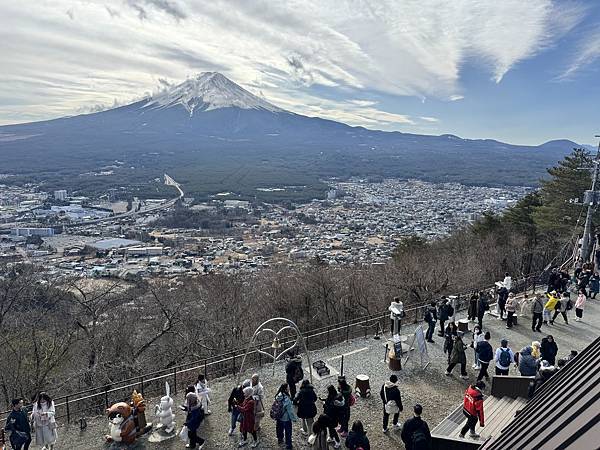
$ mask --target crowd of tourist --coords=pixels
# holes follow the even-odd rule
[[[558,359],[559,347],[550,333],[538,341],[535,337],[545,327],[553,327],[560,314],[565,325],[569,325],[569,312],[575,308],[576,321],[583,320],[587,298],[594,299],[600,289],[600,277],[585,265],[572,276],[556,268],[551,272],[546,294],[514,295],[512,277],[507,273],[495,291],[480,291],[470,295],[466,319],[474,324],[470,343],[455,322],[455,304],[444,296],[438,302],[432,301],[425,309],[423,318],[428,327],[424,335],[427,342],[434,343],[435,325],[439,324],[438,336],[443,338],[442,348],[447,358],[446,376],[452,376],[454,369],[459,365],[461,378],[469,380],[468,361],[472,353],[472,367],[476,374],[464,394],[463,407],[466,422],[459,435],[477,438],[476,425],[484,426],[484,392],[490,379],[489,368],[493,362],[495,376],[507,376],[513,368],[522,376],[532,377],[529,392],[530,397],[549,379],[577,354],[573,350],[568,357]],[[285,370],[285,382],[279,386],[274,398],[267,398],[258,373],[233,388],[226,404],[230,417],[229,436],[239,435],[238,447],[259,447],[261,440],[262,422],[267,414],[275,423],[276,442],[292,450],[294,423],[299,422],[299,431],[305,440],[317,450],[345,447],[354,450],[370,450],[370,443],[362,421],[353,419],[352,407],[356,400],[354,392],[344,376],[337,377],[337,385],[329,385],[321,397],[304,373],[300,356],[290,353]],[[54,403],[48,394],[41,392],[34,399],[30,412],[25,410],[22,399],[15,399],[5,425],[13,450],[28,450],[34,435],[36,444],[44,450],[53,450],[57,437]],[[380,388],[383,433],[401,430],[401,438],[407,450],[422,450],[430,448],[431,436],[427,422],[422,419],[423,408],[419,403],[412,407],[413,417],[401,424],[399,415],[404,409],[397,375],[392,375]],[[188,386],[181,409],[186,412],[185,431],[180,437],[186,441],[186,448],[202,449],[206,441],[200,436],[201,424],[211,412],[211,391],[205,376],[201,374],[194,385]],[[517,326],[517,319],[531,313],[531,330],[534,334],[532,342],[518,351],[513,350],[508,339],[499,336],[494,347],[491,332],[484,319],[495,297],[498,320],[505,320],[507,330]]]

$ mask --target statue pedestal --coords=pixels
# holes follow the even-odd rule
[[[177,436],[177,430],[175,426],[170,433],[166,432],[164,427],[159,425],[159,426],[155,428],[149,437],[148,442],[156,443],[165,441]]]

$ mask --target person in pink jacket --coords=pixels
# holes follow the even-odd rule
[[[580,288],[579,293],[577,299],[575,303],[576,321],[578,322],[582,320],[583,316],[583,312],[586,301],[587,300],[585,290]]]

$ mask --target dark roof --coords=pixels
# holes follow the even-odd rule
[[[600,448],[600,370],[600,336],[542,386],[534,396],[501,433],[498,437],[482,445],[481,450],[524,450],[595,449]]]

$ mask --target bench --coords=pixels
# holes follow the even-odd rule
[[[512,377],[494,376],[492,380],[491,395],[484,398],[485,428],[476,427],[476,431],[482,436],[478,439],[466,437],[460,439],[460,432],[466,421],[461,404],[437,426],[431,432],[433,450],[474,450],[479,448],[487,439],[499,435],[501,430],[513,419],[516,414],[527,402],[527,391],[531,377]],[[516,395],[523,390],[524,385],[525,396]]]

